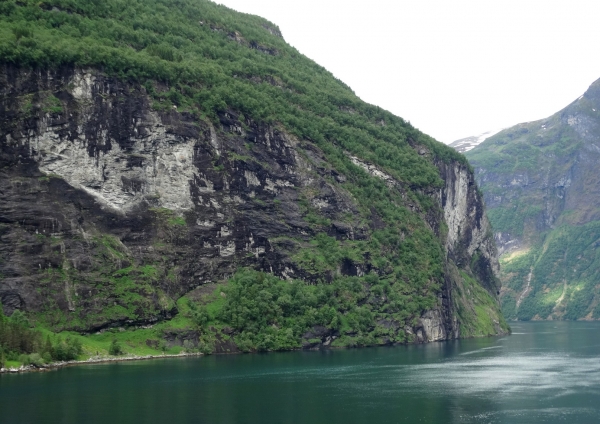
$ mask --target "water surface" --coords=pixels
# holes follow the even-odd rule
[[[249,424],[288,423],[334,424],[363,423],[600,423],[600,323],[566,322],[538,322],[534,323],[514,323],[511,336],[438,343],[424,345],[323,351],[217,356],[78,366],[52,372],[0,376],[0,423],[75,423],[98,424],[143,423],[245,423]]]

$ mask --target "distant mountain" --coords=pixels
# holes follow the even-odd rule
[[[477,136],[472,136],[460,139],[453,142],[448,145],[461,153],[464,153],[471,150],[482,143],[485,140],[501,131],[501,129],[487,131]]]
[[[600,161],[600,80],[597,80],[581,97],[559,112],[546,119],[522,124],[503,130],[465,154],[475,168],[476,177],[483,192],[501,257],[503,287],[502,294],[503,311],[508,318],[529,319],[600,319],[600,179],[598,168]]]

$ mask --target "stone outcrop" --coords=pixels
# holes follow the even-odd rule
[[[456,165],[449,166],[441,163],[437,165],[441,170],[445,184],[441,194],[441,201],[444,213],[444,220],[448,228],[445,250],[455,263],[460,266],[475,260],[475,266],[473,270],[491,293],[498,293],[500,286],[497,276],[499,272],[498,255],[492,234],[492,229],[485,213],[485,206],[482,198],[478,191],[473,173],[464,166]]]
[[[465,165],[438,162],[437,165],[445,185],[435,196],[442,207],[444,224],[447,228],[445,250],[447,256],[445,285],[442,296],[442,304],[447,307],[425,314],[421,319],[423,331],[429,341],[434,340],[459,337],[466,334],[464,318],[462,328],[458,311],[465,310],[474,311],[474,302],[469,289],[465,288],[465,278],[460,275],[459,269],[469,269],[472,274],[482,285],[493,300],[500,292],[500,288],[498,256],[490,225],[486,215],[483,199],[478,190],[473,173]],[[486,312],[493,317],[495,332],[501,333],[507,330],[500,325],[503,320],[500,314],[495,312],[493,304]],[[468,295],[464,296],[465,291]]]

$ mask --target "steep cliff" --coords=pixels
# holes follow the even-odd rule
[[[600,294],[596,286],[599,275],[597,246],[600,239],[600,186],[597,169],[600,151],[600,80],[592,84],[585,94],[561,111],[546,119],[518,125],[503,131],[466,154],[476,170],[477,178],[483,191],[502,259],[503,308],[507,317],[523,319],[596,319],[600,317]]]
[[[77,67],[68,57],[52,67],[27,66],[18,42],[10,49],[18,64],[0,68],[0,298],[7,315],[20,308],[41,326],[57,331],[100,332],[113,328],[143,332],[148,348],[179,346],[219,351],[285,349],[329,344],[343,346],[437,340],[505,332],[507,328],[498,309],[497,253],[474,178],[464,159],[386,111],[364,104],[332,76],[286,46],[274,24],[206,3],[175,2],[190,9],[180,26],[203,13],[214,20],[192,21],[205,43],[226,46],[196,61],[177,61],[177,47],[163,46],[153,61],[176,67],[212,66],[222,72],[223,81],[195,79],[181,72],[177,83],[156,76],[132,77],[148,47],[135,56],[129,46],[130,77],[100,67],[92,58]],[[76,20],[78,14],[94,18],[99,11],[80,10],[57,1],[57,11],[44,5],[15,5],[46,17]],[[254,77],[229,68],[237,59],[256,68]],[[40,46],[35,34],[27,33],[32,50]],[[135,25],[123,11],[121,26]],[[133,349],[140,338],[134,335],[127,341]],[[254,101],[258,98],[267,105],[267,113]],[[301,83],[309,74],[314,83]]]

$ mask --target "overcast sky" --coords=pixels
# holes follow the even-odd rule
[[[329,70],[353,89],[363,100],[380,106],[409,121],[419,129],[446,143],[489,130],[543,118],[561,109],[582,94],[592,82],[600,77],[600,1],[596,0],[494,0],[440,0],[436,1],[372,0],[366,1],[336,0],[217,0],[217,2],[239,11],[264,17],[278,25],[288,43]]]

